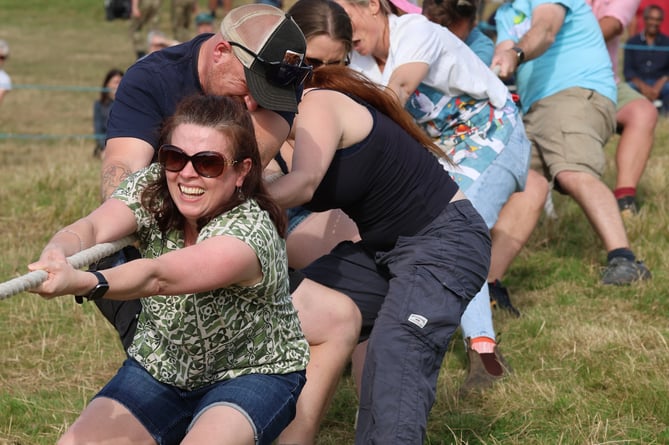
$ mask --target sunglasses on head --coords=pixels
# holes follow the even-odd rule
[[[273,84],[280,87],[297,86],[301,85],[312,72],[312,67],[301,64],[305,55],[287,49],[281,62],[270,62],[263,59],[251,50],[236,42],[230,40],[229,44],[239,48],[251,55],[255,60],[264,66],[266,79]]]
[[[335,60],[325,61],[320,59],[309,57],[305,57],[305,63],[310,66],[314,69],[318,68],[322,66],[335,65],[343,65],[348,66],[350,63],[350,58],[348,53],[346,57],[343,61],[341,60]]]
[[[165,170],[172,172],[180,172],[190,161],[195,171],[201,176],[208,178],[213,178],[219,176],[224,172],[226,165],[232,166],[238,162],[237,160],[230,161],[217,152],[209,151],[205,151],[199,152],[191,156],[187,155],[182,149],[173,145],[166,144],[160,147],[158,155],[158,162],[162,165]]]

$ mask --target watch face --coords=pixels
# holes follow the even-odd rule
[[[105,295],[109,288],[109,285],[106,283],[99,283],[92,291],[87,299],[92,300],[96,300],[101,298]]]
[[[109,288],[108,283],[105,278],[101,273],[97,271],[91,272],[96,276],[98,280],[98,284],[93,288],[87,297],[88,300],[96,300],[101,298],[105,295]]]

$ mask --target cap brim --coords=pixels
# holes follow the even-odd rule
[[[297,112],[297,101],[295,86],[281,87],[273,85],[266,80],[264,76],[244,67],[246,82],[253,99],[262,107],[274,111]]]

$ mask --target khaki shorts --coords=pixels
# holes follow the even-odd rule
[[[604,170],[605,162],[604,145],[615,130],[615,105],[610,99],[592,90],[574,87],[562,91],[535,102],[524,117],[524,121],[527,135],[532,145],[532,155],[531,168],[542,172],[552,184],[558,172],[567,170],[584,172],[600,178]]]
[[[624,81],[620,81],[617,85],[617,98],[616,111],[619,111],[622,107],[626,105],[633,100],[644,99],[648,100],[639,92],[630,87],[628,83]]]

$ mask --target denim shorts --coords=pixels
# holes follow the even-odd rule
[[[306,219],[312,212],[301,206],[296,207],[287,209],[288,225],[287,234],[289,234],[296,229],[298,225]]]
[[[531,145],[525,134],[525,130],[522,121],[518,120],[505,147],[493,162],[480,175],[470,186],[463,191],[483,218],[488,227],[492,228],[496,222],[502,207],[507,201],[512,193],[524,190],[528,171],[530,165]]]
[[[297,399],[306,381],[305,372],[301,371],[282,375],[274,374],[249,374],[212,384],[192,391],[184,390],[159,382],[153,377],[134,359],[128,357],[113,379],[94,397],[106,397],[117,401],[126,407],[143,425],[159,445],[179,444],[202,413],[208,408],[222,405],[232,407],[242,413],[249,421],[254,431],[256,444],[270,444],[295,417]]]

